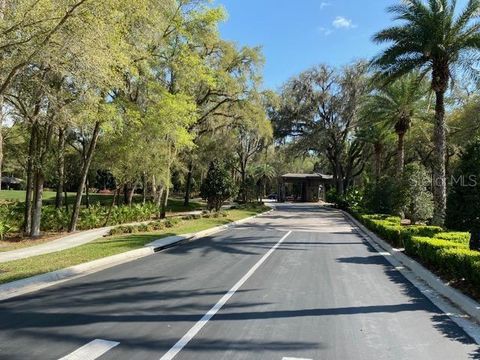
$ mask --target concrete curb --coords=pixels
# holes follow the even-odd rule
[[[151,255],[162,250],[224,231],[237,225],[243,224],[256,218],[271,213],[273,209],[266,212],[259,214],[224,225],[201,231],[197,233],[166,237],[155,241],[142,248],[115,255],[47,273],[7,283],[0,286],[0,301],[10,299],[22,295],[33,292],[74,279],[78,278],[125,263]]]
[[[358,228],[365,234],[367,235],[367,240],[375,243],[386,251],[404,266],[412,271],[415,275],[426,283],[432,288],[450,301],[478,322],[480,322],[480,304],[476,301],[460,292],[459,290],[453,288],[447,284],[441,279],[417,262],[401,252],[399,249],[395,249],[367,228],[350,214],[346,212],[342,211],[345,216]]]

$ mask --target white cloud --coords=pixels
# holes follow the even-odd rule
[[[317,29],[319,33],[325,36],[327,36],[331,34],[332,34],[333,30],[329,28],[321,27],[320,27]]]
[[[333,22],[332,25],[336,28],[350,29],[356,27],[351,20],[342,16],[337,16]]]
[[[324,1],[320,3],[320,9],[322,10],[327,7],[333,5],[330,2]]]

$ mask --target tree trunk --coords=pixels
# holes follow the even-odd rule
[[[136,189],[136,184],[135,184],[129,188],[128,197],[128,206],[132,206],[134,194]]]
[[[168,204],[169,192],[169,188],[168,186],[164,189],[161,203],[160,218],[161,219],[165,219],[166,217],[166,209]]]
[[[246,179],[246,166],[242,160],[240,164],[241,182],[241,199],[243,203],[247,203],[247,198]]]
[[[69,232],[75,232],[78,219],[81,205],[82,197],[88,173],[91,163],[98,138],[100,130],[100,122],[96,122],[87,154],[86,160],[82,167],[81,173],[81,177],[79,187],[77,191],[76,198],[72,215],[69,228]]]
[[[66,211],[68,214],[69,209],[68,202],[68,194],[66,188],[64,188],[64,202]]]
[[[42,205],[43,193],[44,181],[44,177],[43,173],[41,169],[37,169],[35,174],[34,195],[34,199],[32,211],[31,221],[30,236],[32,237],[36,237],[40,236],[40,229],[41,219]]]
[[[192,184],[193,172],[193,161],[190,161],[188,167],[188,171],[186,181],[186,185],[184,201],[184,205],[185,207],[189,206],[191,189]]]
[[[29,146],[29,151],[28,156],[26,173],[27,177],[26,186],[25,202],[24,217],[24,222],[23,229],[25,234],[30,234],[31,230],[32,203],[33,182],[34,172],[33,168],[36,145],[38,134],[37,128],[38,124],[33,123],[31,128],[31,132]]]
[[[344,182],[341,167],[339,160],[336,160],[335,163],[335,173],[336,185],[337,195],[339,196],[343,196],[344,192]]]
[[[147,179],[146,174],[147,173],[143,172],[142,179],[142,188],[143,186],[142,193],[142,204],[144,205],[146,204],[147,192]]]
[[[116,199],[118,195],[119,191],[119,188],[116,188],[114,192],[114,195],[110,206],[108,211],[107,216],[105,221],[104,226],[107,226],[109,222],[113,208],[115,205]]]
[[[477,229],[473,229],[471,230],[470,231],[470,239],[469,246],[470,250],[479,251],[480,251],[480,231]]]
[[[399,176],[403,173],[405,160],[405,156],[404,141],[405,133],[403,132],[397,132],[398,139],[397,142],[397,167],[396,172],[398,177]]]
[[[85,205],[87,209],[90,207],[89,193],[89,189],[90,185],[88,178],[88,174],[86,179],[85,186]]]
[[[160,211],[159,214],[161,211],[161,209],[160,209],[162,202],[164,190],[164,187],[160,186],[161,187],[157,187],[156,193],[156,197],[155,202],[156,206],[158,207]]]
[[[62,206],[63,200],[63,191],[65,179],[64,180],[65,174],[65,129],[59,129],[58,147],[57,170],[57,182],[56,191],[55,206],[58,210]]]
[[[446,212],[446,170],[445,166],[446,158],[446,125],[445,118],[444,91],[436,91],[436,97],[435,116],[434,137],[435,149],[434,158],[433,181],[434,209],[433,224],[439,226],[443,226]]]
[[[124,183],[123,190],[123,201],[124,205],[128,205],[128,194],[129,188],[127,183]]]

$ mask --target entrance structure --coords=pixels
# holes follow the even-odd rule
[[[280,202],[284,202],[288,200],[304,202],[312,202],[325,201],[326,193],[331,184],[333,179],[333,175],[326,175],[318,173],[313,174],[286,174],[281,177],[282,178],[278,199]]]

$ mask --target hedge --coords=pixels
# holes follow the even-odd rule
[[[407,254],[439,274],[447,280],[459,283],[476,297],[480,296],[480,252],[469,250],[469,233],[463,232],[447,232],[438,227],[430,226],[401,226],[399,218],[383,215],[369,215],[355,214],[355,216],[371,230],[390,243],[395,246],[403,245]]]
[[[405,226],[401,225],[401,218],[387,215],[379,215],[377,214],[373,215],[355,214],[355,217],[362,222],[365,226],[396,247],[405,247],[405,241],[409,239],[413,236],[417,236],[432,237],[444,231],[441,227],[420,225]]]
[[[413,237],[407,241],[406,250],[407,254],[418,259],[424,264],[440,273],[449,280],[458,281],[463,281],[474,288],[477,293],[480,289],[480,252],[469,250],[468,246],[458,242],[446,240],[418,237]]]

